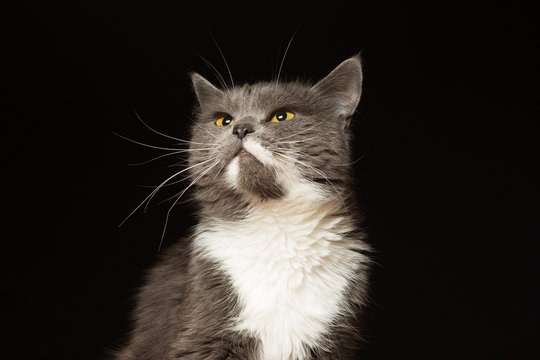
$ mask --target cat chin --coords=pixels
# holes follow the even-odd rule
[[[227,181],[231,187],[243,195],[248,200],[256,202],[267,199],[277,199],[282,198],[285,194],[285,189],[277,179],[277,175],[273,167],[267,166],[260,161],[252,154],[244,150],[245,154],[241,150],[237,156],[231,161],[227,167],[226,176]]]
[[[234,158],[230,162],[227,166],[226,173],[226,179],[229,185],[244,196],[248,200],[256,202],[267,199],[277,199],[282,198],[285,194],[284,186],[277,180],[276,168],[277,164],[270,151],[265,148],[255,139],[247,138],[242,143]]]

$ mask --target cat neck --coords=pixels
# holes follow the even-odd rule
[[[218,243],[203,240],[201,249],[234,248],[240,249],[258,246],[272,248],[276,247],[276,241],[287,247],[292,246],[309,246],[320,241],[333,243],[332,246],[349,246],[348,241],[343,241],[354,228],[354,224],[349,214],[342,197],[337,194],[327,194],[310,184],[306,186],[297,186],[282,199],[269,199],[252,203],[241,219],[225,219],[221,217],[207,217],[202,220],[197,227],[196,234],[211,233],[210,239],[218,237],[224,239]],[[208,236],[196,236],[196,238],[209,240]]]
[[[256,198],[250,199],[249,204],[245,210],[241,219],[235,218],[228,220],[221,216],[217,217],[207,216],[203,222],[205,226],[235,226],[255,224],[258,228],[277,226],[293,230],[297,227],[305,227],[308,223],[315,227],[322,222],[326,222],[332,218],[340,218],[343,223],[344,220],[349,221],[349,216],[347,208],[343,198],[337,191],[329,194],[312,184],[302,183],[290,188],[286,195],[280,199],[269,199],[261,200]],[[346,226],[346,231],[350,231],[349,226]]]

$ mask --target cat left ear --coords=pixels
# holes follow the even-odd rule
[[[314,85],[311,89],[327,103],[334,107],[337,117],[343,117],[347,120],[353,115],[361,97],[362,79],[362,70],[360,56],[355,56],[346,60],[336,67],[331,73]]]
[[[205,108],[212,104],[217,103],[223,95],[222,91],[217,88],[202,76],[197,73],[192,73],[191,76],[193,87],[195,92],[201,108]]]

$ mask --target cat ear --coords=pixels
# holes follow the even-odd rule
[[[223,95],[222,91],[217,88],[202,76],[197,73],[192,73],[190,74],[193,86],[195,92],[201,108],[207,107],[211,104],[217,102]]]
[[[331,73],[314,85],[311,89],[327,103],[334,107],[337,117],[343,117],[347,119],[352,116],[360,100],[362,83],[362,70],[360,56],[355,56],[346,60],[336,67]]]

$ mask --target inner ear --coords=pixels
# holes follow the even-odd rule
[[[223,92],[217,88],[202,76],[197,73],[192,73],[191,76],[193,87],[195,92],[201,108],[206,108],[213,104],[217,103],[223,96]]]
[[[334,109],[336,117],[340,117],[348,119],[353,115],[361,97],[362,81],[362,71],[361,62],[359,56],[355,56],[346,60],[339,65],[329,74],[312,87],[311,89],[316,95],[320,97]]]

